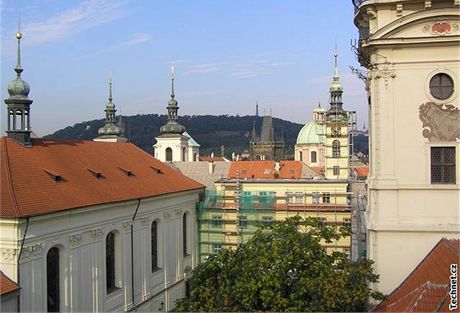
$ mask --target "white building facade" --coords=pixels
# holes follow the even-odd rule
[[[459,93],[460,77],[459,22],[460,18],[459,1],[455,0],[426,1],[356,0],[355,23],[360,31],[359,54],[361,64],[368,69],[367,81],[369,97],[370,163],[368,211],[368,257],[375,261],[375,268],[380,277],[380,283],[374,287],[387,294],[406,277],[441,238],[460,238],[460,152]]]
[[[185,277],[196,264],[196,227],[195,204],[197,200],[196,190],[177,194],[143,199],[37,216],[26,219],[0,219],[1,235],[0,243],[2,269],[9,277],[18,277],[20,288],[20,311],[27,312],[48,311],[49,297],[56,297],[50,290],[50,280],[47,276],[53,269],[53,274],[58,276],[58,296],[53,300],[61,312],[79,311],[96,312],[121,311],[168,311],[175,307],[175,300],[185,296]],[[108,289],[107,281],[108,277],[107,258],[108,251],[107,240],[109,234],[114,234],[115,288]],[[49,260],[51,249],[58,249],[58,266],[51,270]],[[156,249],[157,258],[154,262],[152,251]]]

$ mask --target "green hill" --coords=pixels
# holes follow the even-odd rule
[[[242,152],[248,149],[249,146],[250,134],[255,120],[256,124],[256,130],[259,134],[262,121],[262,117],[250,116],[232,116],[226,115],[214,116],[210,115],[198,116],[194,115],[192,116],[179,116],[179,122],[186,127],[188,133],[201,145],[200,150],[200,154],[205,155],[213,152],[217,155],[220,155],[220,146],[224,144],[226,155],[230,155],[233,152]],[[158,136],[160,127],[166,123],[167,115],[149,114],[144,115],[128,116],[124,116],[123,120],[125,124],[125,135],[135,144],[151,154],[152,146],[154,142],[154,137]],[[78,123],[55,132],[44,137],[46,138],[61,139],[77,139],[90,140],[96,137],[98,129],[104,125],[104,119],[95,120]],[[286,152],[293,155],[293,147],[298,133],[303,125],[276,118],[272,118],[275,130],[275,136],[279,139],[282,131],[286,144]]]
[[[250,116],[236,116],[222,115],[218,116],[208,115],[200,116],[195,115],[191,116],[179,116],[179,122],[186,127],[188,133],[201,145],[200,150],[200,155],[208,155],[213,151],[216,155],[220,155],[220,146],[224,144],[226,156],[230,156],[232,152],[238,153],[248,149],[250,137],[254,120],[256,124],[256,131],[259,135],[262,122],[262,117]],[[160,127],[166,123],[167,115],[149,114],[144,115],[126,116],[122,117],[125,124],[125,135],[132,142],[147,152],[152,153],[152,146],[154,143],[154,137],[158,136]],[[95,120],[78,123],[52,133],[44,138],[63,139],[74,139],[91,140],[96,137],[98,129],[104,125],[104,119]],[[275,137],[280,138],[282,131],[284,137],[286,154],[292,156],[297,135],[303,125],[276,118],[273,118],[273,123],[275,130]],[[360,145],[367,150],[367,143],[360,141]]]

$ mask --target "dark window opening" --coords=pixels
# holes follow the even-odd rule
[[[453,93],[454,89],[453,82],[452,78],[448,75],[443,73],[441,73],[434,75],[431,79],[429,85],[431,95],[437,99],[442,100],[448,99]]]
[[[317,153],[316,151],[312,151],[311,154],[311,163],[316,163],[317,161]]]
[[[187,250],[187,215],[185,212],[183,215],[183,250],[183,255],[186,256],[188,255]]]
[[[173,153],[172,149],[168,147],[165,152],[166,154],[166,161],[168,162],[172,162],[173,158]]]
[[[332,157],[335,158],[340,158],[340,141],[338,140],[334,140],[332,144]]]
[[[106,282],[107,294],[111,293],[117,289],[115,282],[115,235],[112,231],[107,235],[106,240]]]
[[[60,312],[60,288],[59,284],[60,280],[59,274],[59,248],[53,247],[48,251],[47,256],[47,312]]]
[[[152,272],[153,272],[159,269],[158,262],[158,225],[157,221],[154,221],[151,226],[151,260]]]
[[[431,147],[431,184],[456,184],[456,172],[455,147]]]

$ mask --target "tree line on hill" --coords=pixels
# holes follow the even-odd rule
[[[208,115],[179,116],[179,122],[186,127],[187,131],[200,145],[200,155],[207,155],[211,154],[220,155],[220,146],[224,146],[226,156],[230,157],[232,152],[241,153],[248,149],[254,122],[256,127],[256,133],[260,134],[263,116],[237,116],[222,115],[216,116]],[[125,136],[134,144],[149,153],[153,152],[154,137],[160,136],[160,127],[166,123],[167,115],[149,114],[130,116],[122,116],[125,129]],[[105,123],[104,118],[80,123],[59,130],[44,137],[51,139],[84,140],[91,140],[98,136],[98,131]],[[275,137],[280,139],[283,134],[285,144],[285,154],[293,157],[297,134],[304,125],[273,117],[273,123],[275,130]],[[355,150],[367,154],[367,136],[357,136],[354,141]]]

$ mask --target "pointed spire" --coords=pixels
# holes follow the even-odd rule
[[[21,58],[20,41],[22,38],[22,34],[20,31],[20,22],[18,18],[18,29],[16,33],[17,45],[17,63],[14,70],[16,73],[16,78],[8,83],[8,89],[9,97],[3,101],[7,104],[7,112],[8,116],[7,123],[7,129],[6,131],[9,137],[13,138],[25,146],[31,146],[31,141],[30,136],[31,132],[30,119],[30,106],[33,101],[28,98],[30,87],[21,77],[23,70],[21,66]]]
[[[179,109],[177,100],[175,100],[174,82],[175,78],[175,70],[174,66],[171,66],[170,74],[171,84],[171,98],[168,102],[167,111],[168,109],[168,118],[167,123],[160,128],[160,134],[183,134],[185,131],[185,127],[177,122],[178,116],[178,109]]]
[[[121,115],[119,119],[119,123],[117,123],[116,118],[116,113],[115,104],[111,101],[113,101],[112,88],[113,81],[112,76],[112,72],[109,72],[108,81],[109,92],[108,101],[106,105],[106,109],[104,110],[106,114],[105,125],[98,130],[99,137],[95,138],[96,141],[127,141],[123,136],[123,132],[124,132],[122,124]]]
[[[343,88],[340,82],[340,79],[338,69],[338,56],[337,47],[335,48],[334,57],[334,71],[333,78],[332,82],[330,86],[330,91],[332,92],[336,91],[341,92],[343,91]]]
[[[175,72],[175,68],[173,64],[171,67],[170,73],[171,83],[171,97],[173,100],[175,96],[174,92],[174,88]]]
[[[23,70],[21,66],[21,62],[20,45],[20,41],[22,37],[22,33],[20,31],[20,16],[18,16],[18,20],[16,36],[17,40],[17,64],[15,70],[16,73],[19,78]]]
[[[108,81],[109,87],[109,98],[108,96],[109,103],[112,103],[113,98],[112,95],[112,73],[110,70],[109,75]]]

